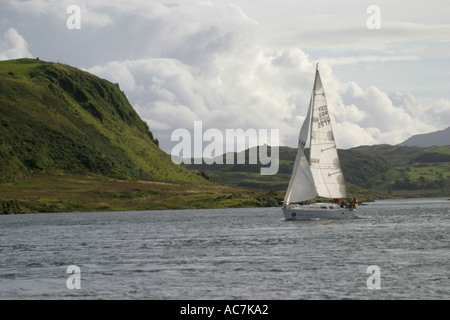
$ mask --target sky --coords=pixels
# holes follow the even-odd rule
[[[226,129],[279,129],[279,145],[296,146],[300,128],[305,117],[314,79],[315,64],[318,62],[338,149],[385,143],[398,144],[413,135],[445,129],[450,123],[450,2],[433,0],[425,1],[381,1],[347,0],[343,1],[257,0],[192,0],[188,1],[144,0],[91,0],[87,1],[65,0],[1,0],[0,5],[0,60],[28,57],[69,64],[120,85],[133,107],[148,125],[164,151],[170,153],[177,141],[171,141],[171,135],[177,129],[184,128],[193,133],[194,121],[202,121],[202,130],[217,129],[225,134]],[[80,11],[72,10],[74,4]]]

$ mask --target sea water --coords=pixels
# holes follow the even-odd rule
[[[377,201],[358,206],[359,219],[338,221],[317,220],[301,221],[286,221],[280,208],[144,211],[134,212],[101,212],[10,215],[0,216],[0,299],[155,299],[159,300],[188,299],[242,299],[275,300],[318,299],[450,299],[450,244],[449,240],[450,220],[450,202],[446,199],[406,199]]]

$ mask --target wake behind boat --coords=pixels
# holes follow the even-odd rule
[[[357,204],[356,199],[351,203],[308,203],[313,199],[319,197],[331,199],[344,199],[348,197],[337,151],[324,91],[319,73],[318,66],[316,66],[315,78],[308,112],[300,131],[298,149],[289,185],[285,196],[283,212],[286,218],[290,220],[319,218],[320,219],[345,219],[358,217],[356,209]],[[310,145],[310,155],[309,162],[305,155],[304,150],[309,137]]]

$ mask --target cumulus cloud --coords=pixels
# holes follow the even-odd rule
[[[4,60],[22,58],[27,58],[32,57],[31,53],[28,50],[28,44],[26,40],[21,36],[17,30],[13,28],[9,28],[4,34],[3,39],[0,39],[0,60]]]
[[[294,86],[283,89],[282,82],[289,83],[283,77],[280,68],[273,65],[273,58],[257,55],[241,61],[220,61],[219,65],[211,65],[210,69],[216,69],[215,73],[205,75],[203,70],[175,59],[159,58],[152,58],[129,61],[115,61],[103,66],[97,66],[87,70],[119,84],[126,93],[139,113],[148,123],[157,136],[164,136],[160,141],[170,141],[171,132],[177,128],[191,129],[195,120],[202,120],[204,128],[216,128],[223,131],[235,128],[284,128],[287,135],[293,138],[298,135],[297,128],[302,124],[299,120],[294,127],[290,124],[296,110],[297,102],[307,97]],[[305,74],[300,72],[297,78],[301,79]],[[312,66],[308,78],[312,79]]]
[[[424,133],[446,128],[450,122],[450,105],[447,99],[417,99],[410,93],[395,92],[390,95],[373,86],[365,90],[353,82],[340,84],[338,99],[335,102],[337,111],[336,116],[338,136],[344,137],[342,146],[350,147],[362,144],[373,144],[380,143],[397,144],[415,134]]]
[[[152,35],[147,42],[147,57],[129,60],[118,60],[88,68],[90,72],[119,83],[140,115],[147,121],[165,150],[169,153],[173,144],[170,140],[171,133],[178,128],[185,128],[192,131],[194,121],[203,120],[203,129],[216,128],[224,132],[228,128],[276,128],[280,130],[280,144],[295,146],[298,133],[305,115],[311,92],[314,73],[314,63],[305,52],[298,48],[277,49],[263,45],[259,38],[257,24],[234,6],[217,5],[207,2],[192,2],[185,6],[171,6],[155,3],[145,6],[145,10],[133,13],[152,22]],[[364,144],[387,143],[397,143],[416,133],[433,131],[443,127],[445,120],[436,124],[436,111],[426,116],[432,105],[440,104],[448,109],[448,101],[431,101],[431,105],[416,99],[409,93],[387,93],[374,86],[364,89],[354,82],[342,82],[333,72],[332,65],[369,61],[417,60],[415,56],[396,56],[388,57],[366,56],[358,59],[323,59],[319,66],[335,128],[338,147],[347,148]]]
[[[450,122],[450,103],[448,99],[417,98],[411,93],[399,91],[387,92],[374,85],[365,87],[356,82],[342,81],[333,70],[355,64],[414,63],[421,61],[422,49],[413,50],[409,47],[395,44],[421,40],[424,36],[431,41],[440,41],[448,28],[448,24],[430,25],[423,23],[399,23],[388,16],[388,3],[381,4],[383,22],[381,30],[373,31],[366,29],[366,10],[358,4],[342,11],[342,5],[330,1],[328,11],[322,14],[323,4],[304,5],[300,2],[290,2],[278,7],[263,1],[241,1],[238,6],[265,9],[258,12],[245,11],[227,1],[192,0],[188,2],[132,0],[124,2],[117,0],[81,1],[82,32],[63,33],[59,28],[54,34],[57,40],[52,50],[60,48],[60,41],[69,49],[57,52],[80,60],[87,71],[119,84],[140,116],[147,122],[164,150],[169,152],[175,143],[170,141],[171,133],[178,128],[193,129],[194,121],[203,120],[203,129],[216,128],[223,132],[227,129],[271,128],[280,129],[280,144],[294,147],[307,109],[313,83],[316,58],[310,57],[304,48],[340,48],[339,56],[319,58],[320,70],[326,93],[338,147],[347,148],[363,144],[398,143],[414,134],[444,129]],[[66,9],[73,1],[40,0],[26,1],[10,0],[9,3],[16,13],[55,21],[64,28],[67,17]],[[10,29],[0,44],[0,57],[29,53],[26,41],[14,29]],[[266,16],[269,8],[272,17],[284,17],[279,22],[265,25],[252,18],[261,13]],[[293,6],[295,13],[288,24],[284,21],[287,6]],[[35,49],[42,37],[32,41]]]
[[[228,5],[214,6],[202,2],[189,10],[172,7],[143,13],[154,22],[158,22],[159,29],[153,25],[152,36],[148,43],[153,47],[157,42],[164,52],[165,58],[151,57],[140,59],[117,61],[89,68],[88,71],[119,83],[128,96],[139,113],[148,123],[157,136],[164,136],[160,140],[162,146],[168,148],[164,141],[170,141],[171,131],[177,128],[192,128],[194,120],[202,120],[205,128],[217,128],[223,131],[227,128],[277,128],[281,126],[287,128],[299,98],[308,98],[290,81],[305,82],[305,64],[306,55],[300,50],[294,50],[283,54],[269,53],[259,45],[254,22],[243,14],[237,7]],[[307,74],[312,78],[313,66],[309,64]],[[296,129],[292,131],[292,137],[299,135]],[[169,38],[167,34],[175,34]]]

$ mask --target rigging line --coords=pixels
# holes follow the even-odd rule
[[[329,162],[316,162],[312,161],[314,162],[314,167],[322,169],[338,169],[336,165],[333,164],[335,163]]]
[[[334,173],[328,173],[328,175],[329,177],[333,175],[335,175],[341,173],[341,171],[338,171]]]
[[[328,148],[322,149],[321,148],[321,152],[335,148],[335,146],[333,146]]]
[[[312,145],[314,146],[328,145],[326,144],[330,145],[332,143],[325,141],[327,142],[322,142],[319,143],[317,142]],[[330,148],[332,148],[336,147],[334,146],[332,147]]]

